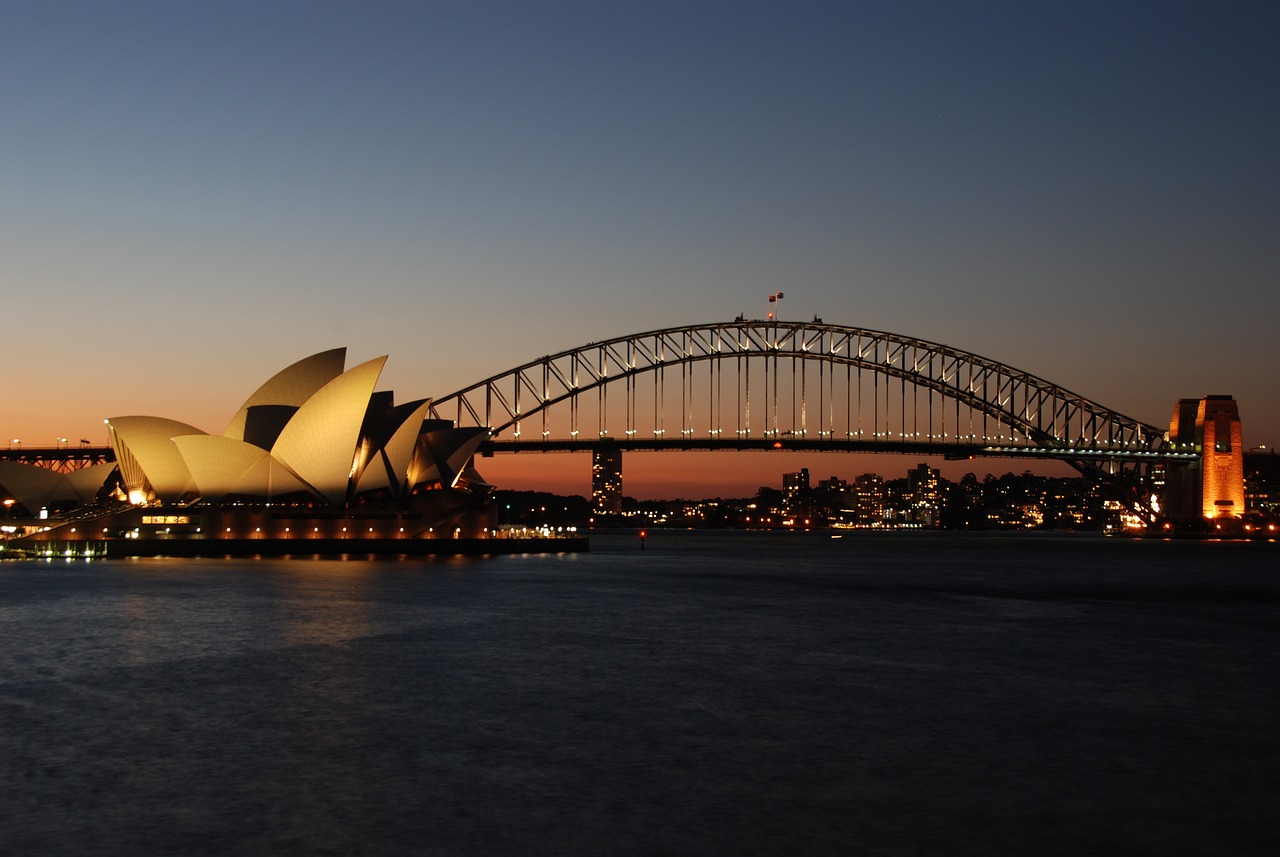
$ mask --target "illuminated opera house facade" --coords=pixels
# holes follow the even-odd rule
[[[393,392],[375,392],[386,356],[345,369],[345,347],[314,354],[278,372],[251,394],[218,435],[170,418],[151,416],[121,416],[105,420],[115,461],[66,474],[9,462],[0,471],[0,484],[29,511],[53,505],[70,511],[54,516],[36,537],[51,540],[102,539],[169,540],[388,540],[485,537],[489,532],[492,487],[473,469],[472,458],[489,433],[483,428],[456,429],[451,421],[429,417],[429,398],[395,404]]]

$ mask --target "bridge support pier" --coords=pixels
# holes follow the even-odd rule
[[[1242,517],[1245,513],[1242,432],[1237,403],[1231,396],[1211,395],[1200,399],[1182,399],[1175,407],[1167,437],[1175,450],[1191,449],[1200,454],[1199,459],[1168,475],[1163,512],[1174,523],[1186,524]]]

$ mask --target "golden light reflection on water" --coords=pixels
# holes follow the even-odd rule
[[[264,558],[210,559],[134,558],[118,562],[130,577],[147,578],[148,586],[110,585],[84,604],[79,634],[94,638],[95,646],[119,652],[123,661],[134,665],[182,658],[229,654],[246,650],[269,650],[328,645],[388,631],[405,621],[401,610],[393,618],[377,596],[378,581],[385,576],[465,569],[476,560],[460,557],[385,559],[372,561],[362,556],[345,558]]]

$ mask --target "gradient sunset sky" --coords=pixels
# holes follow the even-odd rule
[[[345,344],[350,365],[389,353],[382,385],[403,399],[441,395],[544,354],[641,330],[764,315],[768,293],[784,290],[783,317],[870,327],[947,343],[1034,373],[1139,419],[1165,425],[1178,398],[1224,393],[1238,398],[1247,446],[1280,443],[1280,109],[1280,4],[1231,2],[503,2],[0,2],[0,280],[5,318],[0,432],[27,445],[52,445],[59,436],[105,443],[104,416],[159,414],[219,433],[244,398],[275,371],[311,353]],[[906,472],[906,457],[628,455],[627,494],[737,497],[804,465],[818,476]],[[500,486],[586,493],[590,466],[586,456],[504,457],[481,462],[482,473]],[[975,471],[1022,471],[1022,462],[980,461]]]

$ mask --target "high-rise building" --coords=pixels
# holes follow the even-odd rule
[[[597,515],[616,515],[622,512],[622,449],[604,448],[593,451],[592,476],[592,499],[593,513]]]
[[[1275,514],[1280,508],[1280,456],[1276,455],[1274,449],[1259,448],[1246,453],[1244,462],[1245,478],[1245,496],[1247,512]]]
[[[908,486],[910,497],[912,522],[922,526],[937,526],[941,503],[940,478],[940,471],[921,462],[917,467],[908,472]]]
[[[783,474],[783,505],[789,511],[794,512],[808,500],[810,493],[810,473],[806,467],[797,472]]]
[[[855,478],[857,523],[863,526],[879,526],[883,523],[885,514],[885,499],[884,480],[878,474],[868,473]]]

